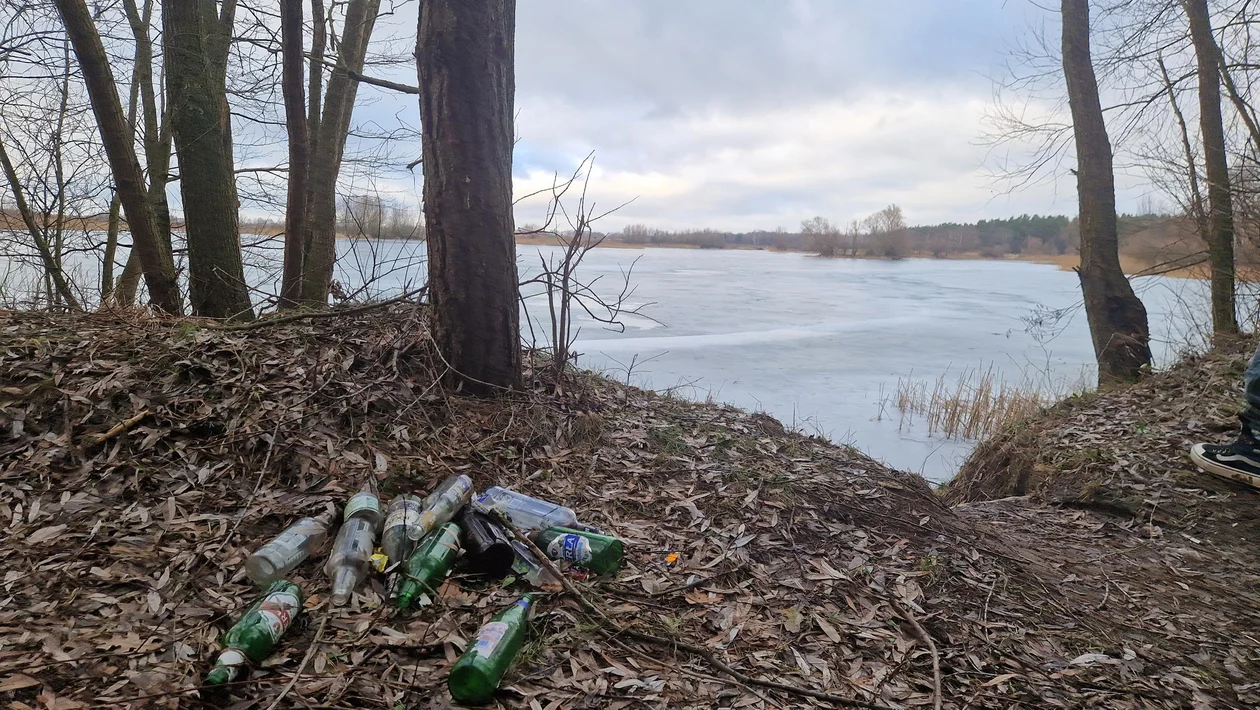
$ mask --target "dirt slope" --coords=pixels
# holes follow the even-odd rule
[[[1107,637],[1117,646],[1149,647],[1139,656],[1168,667],[1166,678],[1193,690],[1207,708],[1229,703],[1255,708],[1260,699],[1260,491],[1205,475],[1189,462],[1188,447],[1197,441],[1229,441],[1237,432],[1242,373],[1255,343],[1239,342],[1187,361],[1136,386],[1115,392],[1074,399],[980,446],[947,492],[962,517],[998,528],[1011,545],[1033,551],[1071,580],[1060,586],[1113,617],[1116,627]]]
[[[343,499],[369,477],[388,491],[423,491],[455,471],[564,502],[628,541],[628,560],[617,578],[578,583],[582,592],[619,626],[701,647],[743,676],[809,690],[811,695],[739,682],[701,655],[631,639],[566,595],[545,601],[525,652],[498,696],[502,705],[536,708],[781,707],[859,703],[876,707],[1190,707],[1245,707],[1258,699],[1238,674],[1256,676],[1256,645],[1241,641],[1247,620],[1234,586],[1176,572],[1199,570],[1228,546],[1220,537],[1193,544],[1157,516],[1163,536],[1152,538],[1141,523],[1019,501],[949,508],[918,478],[889,470],[854,451],[789,432],[769,417],[671,399],[584,375],[559,398],[537,380],[529,391],[495,402],[471,401],[442,391],[426,345],[422,313],[400,309],[240,332],[211,329],[192,321],[0,314],[0,525],[0,696],[18,708],[181,706],[368,708],[446,707],[445,672],[484,618],[522,591],[455,575],[432,607],[408,615],[381,608],[379,582],[366,585],[347,610],[330,610],[318,561],[308,562],[294,577],[309,594],[308,613],[269,663],[223,697],[203,697],[196,687],[214,655],[216,638],[254,594],[240,570],[245,555],[300,514]],[[1172,566],[1155,584],[1114,577]],[[1224,486],[1202,494],[1234,501],[1240,494]],[[1091,571],[1097,566],[1113,577],[1105,586]]]

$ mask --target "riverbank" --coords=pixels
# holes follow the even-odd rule
[[[1197,544],[1159,517],[1166,542],[1187,548],[1175,570],[1152,565],[1144,577],[1102,580],[1083,569],[1068,576],[1044,544],[1066,524],[1083,550],[1119,566],[1141,550],[1146,514],[1096,523],[1090,514],[1007,502],[1011,515],[948,508],[919,477],[892,471],[851,449],[786,430],[770,416],[670,398],[577,372],[561,397],[532,369],[524,391],[498,401],[471,400],[442,390],[437,358],[427,351],[424,314],[412,305],[326,320],[223,331],[196,320],[153,320],[137,315],[0,314],[7,347],[0,355],[0,408],[9,437],[0,451],[5,599],[0,605],[0,694],[31,707],[198,705],[197,686],[213,657],[217,636],[255,595],[240,572],[246,554],[300,514],[342,501],[366,479],[387,491],[424,491],[454,471],[562,502],[627,541],[626,565],[615,577],[576,583],[589,607],[564,594],[543,601],[527,647],[499,694],[506,706],[666,707],[941,706],[948,708],[1239,706],[1259,702],[1255,649],[1248,646],[1255,613],[1238,607],[1252,588],[1185,577],[1201,544],[1225,549],[1224,535]],[[457,575],[440,589],[436,605],[407,616],[385,609],[375,580],[346,609],[330,609],[318,561],[293,575],[307,593],[308,621],[294,627],[273,659],[228,693],[263,707],[393,707],[444,697],[445,673],[486,615],[521,592]],[[1178,609],[1146,591],[1184,580],[1199,604]],[[1116,615],[1146,606],[1151,622]]]

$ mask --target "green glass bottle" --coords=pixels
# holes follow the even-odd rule
[[[225,649],[219,654],[214,669],[206,676],[205,685],[213,685],[227,683],[237,679],[249,663],[259,664],[270,656],[282,635],[286,632],[292,621],[302,611],[302,596],[299,586],[281,578],[272,583],[260,598],[251,605],[237,623],[222,637],[221,642]]]
[[[531,611],[537,597],[532,593],[528,593],[494,617],[479,629],[475,643],[469,646],[452,668],[448,678],[448,688],[455,702],[469,704],[480,704],[490,700],[523,644]]]
[[[415,552],[409,557],[401,568],[397,590],[397,604],[399,608],[405,609],[409,607],[414,599],[422,593],[433,593],[451,567],[460,550],[460,527],[454,523],[446,523],[423,539]]]
[[[552,527],[536,533],[533,538],[534,543],[553,560],[567,560],[596,574],[607,574],[616,572],[619,568],[624,554],[624,547],[620,540],[607,535],[561,527]]]

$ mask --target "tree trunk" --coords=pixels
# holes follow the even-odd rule
[[[311,152],[309,166],[309,199],[305,239],[305,262],[303,270],[302,301],[310,305],[325,306],[327,302],[335,264],[336,216],[336,186],[346,139],[357,94],[358,83],[350,78],[349,71],[361,72],[379,7],[379,0],[350,0],[347,8],[337,64],[330,76],[318,124],[312,124],[307,128],[313,132],[316,149]]]
[[[424,0],[419,17],[417,53],[423,145],[424,194],[429,266],[429,296],[433,311],[433,333],[440,352],[452,370],[449,376],[472,394],[487,396],[519,385],[521,364],[516,258],[512,198],[515,0],[485,0],[471,4],[462,0]]]
[[[172,138],[169,123],[169,113],[159,118],[153,74],[153,54],[150,33],[154,0],[146,0],[142,10],[136,7],[135,0],[122,0],[136,44],[135,57],[135,71],[140,90],[143,124],[143,141],[149,178],[149,196],[154,208],[159,235],[167,249],[171,249],[171,222],[166,190],[169,180],[170,159],[172,152]]]
[[[194,314],[217,318],[252,319],[253,311],[243,273],[229,110],[226,95],[226,71],[227,45],[233,22],[234,0],[224,0],[221,17],[213,0],[181,0],[163,4],[165,66],[172,133],[180,166],[180,182],[188,250],[190,298]]]
[[[1089,0],[1062,0],[1062,56],[1076,143],[1080,223],[1081,265],[1078,271],[1098,365],[1100,386],[1137,380],[1143,367],[1150,364],[1149,335],[1146,310],[1134,293],[1119,264],[1112,150],[1104,121],[1090,49]]]
[[[116,302],[114,298],[115,286],[114,271],[120,225],[120,214],[121,204],[115,192],[111,199],[108,212],[106,242],[103,255],[100,283],[100,297],[102,306]]]
[[[1217,44],[1213,35],[1207,0],[1184,0],[1183,5],[1188,18],[1197,59],[1199,83],[1200,123],[1204,146],[1204,158],[1209,210],[1206,239],[1211,273],[1211,299],[1214,334],[1236,334],[1238,330],[1235,301],[1234,240],[1233,206],[1221,105],[1221,83]]]
[[[308,160],[308,130],[303,75],[303,0],[281,0],[280,8],[283,64],[282,89],[285,106],[289,161],[284,250],[284,266],[279,304],[283,308],[295,308],[301,295],[302,277],[305,258],[304,244],[306,227]]]
[[[1178,126],[1182,149],[1187,161],[1187,176],[1189,192],[1189,201],[1188,210],[1192,216],[1199,236],[1206,240],[1209,227],[1209,223],[1200,188],[1200,181],[1197,166],[1190,139],[1187,122],[1177,100],[1177,94],[1163,58],[1159,57],[1158,62],[1164,86],[1169,96],[1172,111]]]
[[[162,243],[157,230],[154,209],[145,192],[142,174],[106,53],[84,0],[57,0],[57,6],[79,62],[102,140],[132,237],[134,249],[138,256],[153,305],[171,314],[179,314],[183,309],[170,250]]]
[[[52,283],[55,288],[55,292],[71,310],[81,310],[80,304],[69,284],[45,236],[46,232],[40,229],[25,199],[20,180],[2,143],[0,143],[0,164],[13,192],[17,209],[35,245],[45,270],[45,275]],[[53,301],[50,294],[50,306]]]

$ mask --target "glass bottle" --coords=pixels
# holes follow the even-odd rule
[[[247,575],[257,584],[266,585],[285,576],[326,542],[335,512],[331,510],[314,517],[304,517],[286,528],[280,535],[263,545],[248,558],[245,564]]]
[[[484,511],[494,511],[502,515],[522,530],[538,530],[554,527],[569,527],[577,523],[576,515],[573,510],[553,503],[535,498],[504,488],[496,486],[488,489],[477,499],[477,507]]]
[[[397,587],[397,604],[399,608],[405,609],[409,607],[414,599],[423,593],[434,594],[436,589],[451,567],[460,550],[460,527],[454,523],[448,523],[428,535],[418,548],[405,562],[399,572],[399,581]]]
[[[279,640],[290,626],[292,621],[302,611],[302,597],[300,587],[286,580],[277,580],[271,584],[260,598],[253,603],[221,639],[224,649],[218,656],[214,667],[206,677],[205,685],[214,685],[227,683],[237,679],[250,663],[260,664],[272,653]]]
[[[448,677],[448,688],[455,702],[470,704],[486,703],[492,698],[499,684],[519,652],[527,633],[530,614],[537,596],[529,593],[496,615],[479,629],[476,639],[453,666]]]
[[[560,527],[554,527],[536,533],[532,538],[535,544],[552,560],[567,560],[574,564],[585,568],[596,574],[609,574],[618,570],[625,551],[622,542],[610,536]]]

